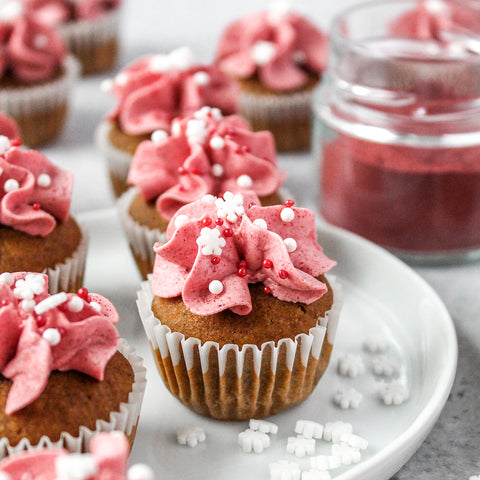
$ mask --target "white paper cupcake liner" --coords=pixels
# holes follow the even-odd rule
[[[74,436],[66,432],[62,433],[59,440],[55,442],[51,441],[47,436],[43,436],[36,445],[32,445],[27,439],[23,439],[15,446],[11,446],[6,438],[0,438],[0,458],[19,452],[27,450],[29,451],[53,447],[60,448],[64,448],[73,453],[80,453],[88,451],[89,443],[92,436],[100,432],[120,431],[129,436],[135,433],[135,429],[138,422],[140,412],[146,384],[146,370],[143,364],[143,359],[137,355],[134,348],[129,345],[125,339],[119,339],[118,349],[130,363],[134,374],[134,380],[131,391],[128,398],[128,402],[120,404],[119,410],[110,413],[109,421],[97,420],[95,429],[90,429],[84,426],[80,426],[79,432],[78,436]]]
[[[95,136],[96,140],[96,144],[106,161],[108,171],[112,179],[112,186],[116,195],[121,190],[120,186],[126,186],[127,179],[132,159],[132,155],[113,146],[109,140],[109,135],[112,127],[108,121],[103,121],[97,128]]]
[[[10,114],[12,117],[25,117],[32,113],[43,112],[55,109],[67,102],[69,98],[74,84],[79,75],[80,66],[77,60],[70,54],[66,59],[64,65],[65,73],[58,78],[44,84],[18,88],[4,88],[0,89],[0,110]]]
[[[63,263],[59,264],[52,268],[48,268],[41,272],[48,276],[49,288],[49,293],[54,294],[60,292],[73,292],[79,289],[83,283],[84,274],[89,241],[87,229],[79,224],[81,232],[81,240],[75,252],[67,259]]]
[[[311,392],[327,367],[338,324],[341,307],[341,289],[332,276],[328,278],[334,294],[334,305],[309,333],[296,335],[294,339],[288,338],[265,343],[260,346],[227,344],[220,348],[218,343],[209,341],[202,344],[198,338],[187,338],[179,332],[173,332],[154,315],[151,308],[153,297],[150,281],[143,282],[137,297],[137,306],[159,370],[167,388],[187,406],[201,414],[221,419],[236,420],[268,416],[304,400]]]

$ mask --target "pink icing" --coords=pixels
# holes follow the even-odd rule
[[[12,22],[0,22],[0,76],[8,75],[22,82],[37,82],[49,79],[58,71],[64,60],[66,52],[62,39],[56,31],[35,21],[30,16],[26,15],[17,18]]]
[[[116,120],[124,132],[134,135],[148,133],[161,129],[169,131],[171,122],[174,117],[188,115],[205,105],[217,107],[225,114],[234,113],[237,109],[238,85],[215,66],[194,64],[185,49],[178,49],[168,55],[146,56],[130,64],[113,81],[112,92],[118,100],[116,108],[109,116],[109,120]],[[207,81],[198,80],[199,76]]]
[[[5,273],[0,276],[0,373],[13,381],[8,396],[5,410],[8,415],[22,409],[37,399],[44,389],[51,371],[56,370],[62,371],[75,370],[102,381],[106,365],[117,349],[118,334],[114,325],[118,320],[118,315],[112,304],[100,295],[91,294],[85,299],[73,293],[48,294],[48,277],[44,275],[21,272],[12,274]]]
[[[18,126],[15,121],[8,116],[4,114],[0,113],[0,136],[5,136],[12,142],[16,144],[20,144],[20,131]]]
[[[174,216],[168,226],[166,244],[155,244],[156,257],[152,281],[152,291],[157,296],[169,298],[181,295],[186,306],[192,312],[199,315],[209,315],[228,309],[239,315],[248,314],[252,308],[248,284],[262,282],[272,295],[282,301],[311,303],[327,292],[327,286],[315,278],[331,269],[336,263],[326,257],[316,239],[314,213],[306,209],[293,208],[293,202],[286,202],[286,206],[261,207],[257,196],[252,192],[234,195],[228,191],[222,199],[209,196],[182,207]],[[221,291],[214,289],[220,285]],[[293,239],[295,248],[291,248]]]
[[[163,217],[169,219],[182,206],[207,194],[218,195],[228,190],[237,191],[242,189],[242,180],[247,181],[245,187],[256,192],[259,196],[265,196],[277,191],[285,178],[285,174],[276,167],[276,151],[273,136],[269,131],[251,132],[247,123],[241,117],[234,115],[223,117],[217,109],[204,108],[183,119],[174,120],[172,127],[172,136],[159,142],[145,141],[140,144],[134,155],[127,182],[138,187],[144,200],[149,201],[156,199],[156,207]],[[195,138],[195,132],[204,133],[204,138]],[[214,149],[216,141],[224,146]]]
[[[273,18],[273,12],[263,11],[246,15],[227,27],[220,39],[216,62],[223,71],[236,78],[248,78],[258,75],[259,80],[266,86],[273,90],[284,91],[300,88],[307,82],[308,76],[306,72],[320,74],[326,69],[328,42],[327,37],[309,21],[295,13],[289,12]],[[256,59],[255,49],[260,45],[258,42],[268,42],[273,51],[270,55],[260,61]]]
[[[69,216],[73,179],[71,174],[58,168],[49,161],[44,155],[37,151],[20,149],[13,146],[0,156],[0,223],[31,235],[47,236],[54,228],[57,220],[66,221]],[[8,187],[14,182],[15,187]]]
[[[21,0],[27,12],[37,21],[49,26],[54,26],[71,21],[86,19],[96,19],[117,8],[120,6],[120,0],[80,0],[76,1],[72,0]]]
[[[127,480],[126,469],[129,452],[128,440],[121,432],[112,432],[110,433],[99,433],[92,437],[89,447],[90,454],[70,454],[67,450],[55,448],[22,452],[4,458],[0,463],[0,472],[7,474],[10,480],[23,480],[27,478],[33,480],[52,480],[58,478],[72,478],[67,475],[61,476],[60,458],[63,465],[70,473],[75,473],[77,478],[87,478],[91,480]],[[92,475],[82,476],[82,458],[89,466],[92,462],[96,472]]]

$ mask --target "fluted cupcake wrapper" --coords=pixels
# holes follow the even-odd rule
[[[278,151],[291,151],[308,149],[310,145],[312,105],[314,93],[314,88],[308,90],[278,95],[266,93],[253,93],[242,91],[239,98],[240,112],[248,121],[254,131],[270,130],[274,136]]]
[[[127,190],[128,190],[127,179],[130,167],[132,161],[132,157],[129,153],[117,148],[110,143],[109,138],[111,127],[110,123],[107,121],[103,121],[97,128],[95,136],[96,138],[96,144],[105,159],[110,177],[113,192],[116,197],[118,197]]]
[[[54,294],[60,292],[76,292],[83,284],[84,274],[89,241],[87,229],[79,224],[81,231],[81,237],[79,245],[73,254],[63,262],[52,268],[48,268],[41,272],[48,276],[49,288],[49,293]]]
[[[108,421],[102,420],[96,420],[95,429],[90,429],[84,426],[80,426],[78,435],[74,436],[66,432],[62,433],[58,441],[53,441],[44,435],[37,444],[33,445],[26,439],[22,439],[16,446],[11,446],[6,438],[0,438],[0,458],[19,452],[36,450],[53,447],[64,448],[73,453],[87,452],[90,440],[96,433],[103,432],[119,431],[127,435],[131,446],[135,436],[146,384],[146,370],[143,364],[143,359],[137,355],[134,348],[129,345],[125,339],[119,339],[118,350],[130,362],[134,375],[134,381],[127,402],[120,404],[118,411],[111,412]]]
[[[0,88],[0,111],[6,112],[16,120],[20,128],[22,141],[25,145],[35,146],[53,139],[60,133],[64,123],[68,108],[69,100],[74,84],[79,75],[80,65],[72,55],[66,58],[63,66],[64,70],[63,74],[51,81],[26,87]]]
[[[84,74],[90,74],[108,70],[114,66],[118,55],[118,51],[120,19],[121,13],[119,7],[95,19],[86,19],[73,22],[69,22],[59,26],[59,29],[66,43],[68,48],[79,60],[82,64]]]
[[[225,420],[242,420],[266,417],[298,403],[308,397],[327,368],[337,328],[341,306],[340,289],[334,278],[328,277],[334,293],[334,305],[307,334],[303,333],[290,338],[264,343],[260,348],[255,345],[239,345],[228,344],[221,347],[215,342],[202,342],[196,338],[187,338],[179,332],[173,332],[154,315],[151,308],[153,297],[149,280],[143,283],[137,297],[137,306],[160,373],[166,386],[183,404],[202,415]]]
[[[153,268],[155,260],[155,253],[152,248],[156,242],[160,242],[165,243],[167,234],[156,229],[151,229],[135,221],[129,214],[129,208],[134,198],[138,193],[138,189],[134,188],[129,188],[117,201],[117,207],[122,226],[126,234],[129,245],[138,267],[143,279],[146,279],[148,274],[153,272]]]

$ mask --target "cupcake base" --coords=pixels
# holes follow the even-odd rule
[[[244,420],[269,416],[299,403],[309,396],[328,366],[338,322],[341,302],[339,287],[335,285],[334,279],[330,279],[334,297],[334,305],[307,334],[301,333],[293,338],[285,338],[275,342],[266,342],[259,346],[247,344],[242,346],[227,344],[221,347],[218,343],[209,341],[202,343],[199,339],[185,336],[178,332],[173,332],[152,313],[151,305],[154,297],[148,281],[142,284],[137,303],[142,321],[151,346],[158,369],[166,386],[184,405],[205,416],[223,420]]]

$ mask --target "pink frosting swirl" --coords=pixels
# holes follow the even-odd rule
[[[27,12],[37,21],[49,26],[54,26],[71,21],[86,19],[94,19],[102,17],[107,13],[119,7],[121,3],[120,0],[21,0]]]
[[[156,141],[144,141],[138,147],[134,155],[127,182],[138,187],[144,200],[149,201],[156,199],[156,206],[163,218],[170,219],[180,207],[207,194],[217,195],[229,190],[236,191],[244,189],[252,190],[262,197],[277,191],[285,178],[285,173],[277,169],[275,143],[272,135],[269,131],[251,132],[248,125],[241,117],[234,115],[223,117],[218,109],[204,108],[185,118],[175,120],[172,125],[172,136]]]
[[[127,480],[128,476],[126,470],[129,453],[129,446],[127,438],[122,433],[114,431],[109,433],[99,433],[93,436],[89,444],[89,454],[71,454],[67,450],[58,448],[40,449],[13,454],[3,459],[0,463],[0,472],[8,475],[9,480],[24,480],[28,478],[32,480],[51,480],[57,478],[71,478],[72,474],[76,474],[78,478],[87,478],[91,480]],[[149,478],[135,477],[139,480],[147,480]]]
[[[7,398],[6,413],[10,414],[22,409],[39,397],[46,385],[51,371],[56,370],[62,371],[75,370],[86,374],[98,380],[103,380],[105,366],[117,350],[118,333],[114,325],[118,320],[118,315],[112,304],[102,296],[79,291],[79,295],[63,292],[53,295],[48,295],[48,277],[41,274],[21,272],[13,274],[5,273],[0,276],[0,373],[13,381]]]
[[[33,20],[29,15],[19,17],[12,21],[0,21],[0,77],[8,75],[21,82],[38,82],[49,79],[56,74],[65,59],[66,51],[62,40],[58,33],[52,29]]]
[[[263,11],[246,15],[226,28],[219,41],[216,62],[222,70],[236,78],[248,78],[258,75],[259,80],[271,90],[286,91],[300,88],[306,84],[308,77],[307,72],[319,74],[326,68],[328,43],[327,37],[309,21],[293,11],[280,12],[270,11]]]
[[[0,113],[0,136],[8,137],[10,144],[20,145],[20,131],[18,126],[14,120],[10,117],[4,114]]]
[[[150,133],[158,129],[169,130],[170,124],[174,117],[187,115],[206,105],[216,107],[226,114],[234,113],[237,109],[238,84],[214,66],[194,64],[189,50],[181,47],[167,55],[149,55],[138,60],[126,67],[113,81],[111,90],[118,100],[116,108],[109,116],[109,120],[117,120],[123,132],[134,135]]]
[[[73,179],[71,174],[58,168],[49,161],[44,155],[37,151],[20,149],[16,147],[6,149],[4,153],[0,149],[0,223],[31,235],[46,236],[54,229],[57,221],[66,221],[69,216]]]
[[[182,207],[170,221],[167,231],[167,243],[154,245],[156,256],[152,281],[152,291],[157,296],[169,298],[181,295],[186,306],[192,312],[199,315],[209,315],[228,309],[239,315],[248,314],[252,308],[248,284],[262,282],[272,295],[282,301],[312,303],[326,293],[327,286],[315,278],[331,269],[336,264],[326,256],[316,240],[314,213],[306,209],[293,208],[293,201],[288,201],[285,206],[261,207],[257,196],[252,191],[237,195],[227,191],[223,198],[207,197]]]

